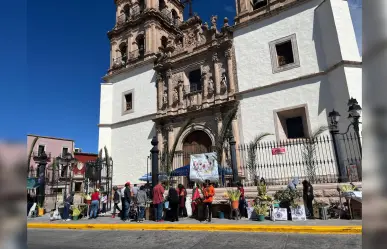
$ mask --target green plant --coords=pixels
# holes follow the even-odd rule
[[[268,212],[268,205],[264,204],[258,204],[253,206],[254,210],[254,212],[258,215],[262,215],[267,216]]]
[[[258,135],[249,143],[249,144],[247,148],[247,168],[250,180],[250,181],[254,181],[257,175],[257,156],[256,158],[257,151],[257,147],[260,141],[265,137],[274,134],[268,133],[263,133]]]
[[[294,190],[287,188],[287,189],[278,191],[274,194],[274,198],[279,201],[285,203],[289,203],[290,206],[294,208],[296,208],[299,206],[297,202],[299,201],[302,196],[302,194],[300,191]]]
[[[317,163],[316,165],[317,158],[316,157],[317,142],[320,135],[325,132],[329,128],[326,126],[321,126],[316,130],[315,130],[309,138],[303,143],[302,152],[302,156],[303,160],[306,165],[306,174],[308,178],[311,183],[315,183],[317,179],[316,172]]]
[[[72,207],[71,205],[72,215],[73,216],[78,216],[82,213],[84,208],[78,207],[77,208],[74,204]]]
[[[357,186],[347,185],[341,185],[340,187],[340,191],[344,193],[347,192],[355,191],[356,187]]]
[[[267,185],[264,183],[259,183],[258,187],[257,185],[258,195],[256,199],[256,203],[260,203],[265,202],[266,204],[270,204],[273,200],[271,199],[273,198],[268,195],[267,194]]]
[[[241,192],[237,189],[227,189],[226,194],[229,200],[232,201],[239,201],[240,195],[241,197]]]

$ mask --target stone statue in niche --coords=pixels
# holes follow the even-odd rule
[[[213,79],[211,76],[208,81],[208,94],[211,95],[213,94],[214,90],[214,84]]]
[[[216,16],[212,16],[211,19],[211,29],[216,30],[217,30],[217,16],[215,15]]]
[[[168,102],[168,96],[167,91],[164,91],[163,94],[163,103],[165,106]]]
[[[173,94],[173,102],[176,103],[177,103],[179,99],[178,92],[178,91],[175,87]]]
[[[221,83],[220,81],[221,88],[225,90],[226,92],[228,87],[227,77],[225,72],[223,72],[221,78]]]

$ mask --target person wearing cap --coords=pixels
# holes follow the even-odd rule
[[[113,187],[114,193],[114,198],[113,196],[114,206],[113,211],[112,218],[115,218],[116,212],[117,209],[121,214],[121,210],[118,205],[120,202],[121,197],[117,186],[115,186]]]
[[[94,193],[91,196],[91,207],[90,218],[88,219],[96,219],[97,217],[98,210],[99,206],[99,200],[100,198],[99,189],[95,189]]]
[[[124,197],[124,207],[123,211],[122,220],[125,221],[129,219],[129,212],[131,199],[131,195],[130,182],[128,182],[125,184]]]

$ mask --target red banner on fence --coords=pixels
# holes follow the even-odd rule
[[[283,147],[281,148],[273,148],[272,151],[272,155],[284,154],[285,152],[285,148]]]

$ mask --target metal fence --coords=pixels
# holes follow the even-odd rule
[[[242,170],[248,184],[253,184],[259,177],[264,177],[267,183],[273,185],[280,185],[289,183],[293,178],[297,178],[301,181],[305,179],[313,183],[334,183],[347,180],[350,176],[351,180],[361,180],[361,155],[357,139],[355,134],[350,133],[348,134],[338,134],[334,141],[331,135],[320,136],[313,141],[306,139],[298,139],[282,141],[265,141],[261,142],[255,146],[247,145],[240,145],[237,149],[240,157],[239,166]],[[334,147],[336,141],[338,149],[337,158]],[[350,167],[353,172],[348,172]]]

